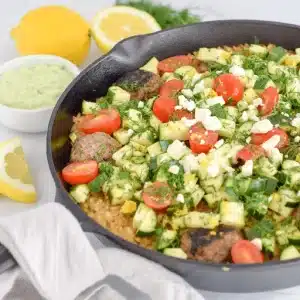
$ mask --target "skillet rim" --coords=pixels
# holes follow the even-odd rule
[[[300,258],[284,261],[277,260],[275,261],[269,261],[262,264],[237,264],[215,263],[181,259],[165,255],[157,251],[142,247],[137,244],[132,243],[113,233],[104,227],[97,223],[81,210],[79,206],[73,202],[68,193],[62,184],[58,176],[54,165],[51,146],[52,129],[59,109],[66,96],[77,82],[90,70],[94,68],[99,64],[109,58],[126,44],[139,39],[142,41],[147,39],[150,37],[178,30],[183,28],[196,27],[206,24],[210,25],[235,24],[246,24],[262,26],[272,26],[290,29],[295,29],[300,31],[300,25],[291,24],[282,22],[244,19],[225,19],[223,20],[203,21],[203,22],[186,25],[159,31],[149,34],[143,35],[139,35],[125,39],[118,43],[106,54],[100,57],[83,69],[77,77],[73,80],[60,97],[55,106],[52,112],[47,131],[46,144],[47,148],[46,151],[49,168],[57,189],[56,193],[62,198],[70,200],[70,204],[74,203],[74,210],[77,205],[78,211],[86,222],[82,222],[77,218],[81,225],[86,224],[91,227],[97,227],[97,230],[90,230],[89,232],[102,235],[112,241],[119,245],[124,243],[128,245],[127,248],[133,248],[135,251],[129,250],[130,252],[137,253],[142,256],[148,258],[154,255],[162,259],[169,260],[171,264],[173,262],[175,265],[179,261],[186,264],[204,267],[217,271],[224,271],[224,268],[229,268],[231,272],[244,270],[249,271],[253,270],[258,271],[264,269],[275,269],[285,267],[289,268],[300,263]]]

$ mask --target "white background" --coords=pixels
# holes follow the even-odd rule
[[[173,1],[163,1],[170,3],[177,8],[184,7],[196,7],[195,11],[202,16],[203,20],[226,19],[253,19],[270,20],[300,24],[300,1],[296,0],[253,0],[249,1],[241,0],[198,0],[190,1],[175,0]],[[53,201],[55,192],[54,184],[51,178],[47,163],[46,156],[45,134],[22,134],[6,129],[0,125],[0,141],[17,136],[21,138],[27,159],[31,167],[37,188],[38,196],[38,200],[37,204],[29,205],[17,203],[0,196],[0,215],[6,215],[33,208],[49,201]],[[47,4],[62,4],[67,6],[76,10],[89,20],[93,17],[98,9],[111,5],[114,1],[106,0],[60,0],[56,1],[46,0],[0,0],[0,63],[10,59],[17,55],[12,41],[9,34],[10,29],[16,25],[23,14],[30,9]],[[203,292],[203,295],[210,300],[241,300],[254,299],[279,300],[283,299],[294,300],[299,299],[300,287],[283,291],[254,294],[232,295]],[[93,44],[90,55],[85,64],[88,64],[101,54]],[[300,47],[300,37],[294,37],[299,40]],[[289,280],[285,278],[281,280]]]

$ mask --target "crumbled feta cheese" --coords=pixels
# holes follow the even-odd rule
[[[205,87],[204,81],[202,79],[201,81],[197,83],[194,87],[193,91],[193,95],[195,95],[204,91]]]
[[[256,238],[252,240],[251,239],[251,243],[257,247],[261,252],[262,250],[262,240],[260,238]]]
[[[214,162],[210,164],[209,165],[207,169],[207,172],[209,177],[215,177],[219,175],[220,171],[219,165],[215,162]]]
[[[178,105],[176,107],[175,105],[175,110],[181,110],[182,108],[182,106]]]
[[[130,136],[134,134],[134,131],[132,129],[128,129],[127,133],[129,134],[127,135],[131,135]]]
[[[204,153],[200,153],[197,157],[198,161],[200,162],[204,160],[205,158],[206,160],[206,154]]]
[[[268,155],[272,161],[273,162],[278,163],[276,164],[281,164],[283,160],[283,155],[279,150],[278,148],[274,148],[269,151]]]
[[[195,113],[195,119],[200,122],[202,122],[207,118],[211,116],[211,111],[209,109],[205,108],[196,108]]]
[[[296,116],[298,118],[300,118],[300,113],[297,113]]]
[[[202,75],[198,73],[196,73],[193,77],[191,83],[192,87],[193,86],[200,80]]]
[[[224,105],[225,103],[225,102],[222,96],[218,96],[216,97],[210,98],[206,100],[206,102],[208,106],[212,106],[217,104]]]
[[[181,106],[183,107],[181,108],[187,109],[189,111],[193,111],[196,107],[196,105],[194,101],[190,100],[188,100],[185,96],[181,95],[178,96],[179,104]]]
[[[193,96],[193,91],[190,89],[184,89],[182,90],[181,91],[181,92],[184,96],[188,98],[192,98]]]
[[[251,110],[255,109],[255,106],[251,104],[251,105],[248,106],[248,109]]]
[[[277,146],[281,139],[279,135],[273,135],[271,138],[266,141],[261,145],[268,154]]]
[[[297,128],[300,128],[300,118],[298,117],[297,117],[293,119],[291,123],[291,125]]]
[[[253,124],[251,131],[253,133],[266,133],[273,129],[273,124],[267,119],[263,119],[265,120],[261,120]]]
[[[263,106],[263,102],[261,98],[257,98],[253,100],[253,104],[255,107],[262,106]]]
[[[224,139],[219,139],[221,140],[218,140],[214,146],[216,148],[220,148],[224,143]]]
[[[300,142],[300,136],[296,136],[294,139],[295,142],[298,143]]]
[[[248,115],[247,111],[243,111],[243,112],[241,116],[241,121],[246,122],[248,121]]]
[[[229,72],[236,76],[244,76],[246,75],[245,70],[241,67],[237,65],[233,65],[229,70]]]
[[[178,194],[176,198],[176,202],[177,201],[181,203],[184,203],[184,196],[182,194]]]
[[[241,168],[241,172],[243,176],[248,177],[252,175],[253,171],[253,161],[251,160],[247,160],[243,166]]]
[[[197,170],[199,165],[198,158],[192,154],[189,154],[185,156],[184,157],[180,162],[184,169],[185,174],[186,173],[189,173]]]
[[[144,102],[143,101],[139,101],[138,104],[138,108],[143,108],[144,106]]]
[[[185,144],[178,140],[175,140],[173,143],[168,146],[167,152],[173,159],[178,160],[182,158],[186,153],[188,149],[187,148],[185,145]]]
[[[176,175],[178,174],[180,169],[178,165],[173,165],[169,167],[168,172],[169,172]]]
[[[202,122],[202,123],[206,130],[211,130],[216,131],[221,129],[222,128],[222,124],[220,120],[216,117],[215,116],[211,117],[212,116],[205,118]]]
[[[246,143],[248,143],[248,145],[251,141],[251,137],[250,136],[246,138]]]
[[[197,120],[195,119],[188,119],[185,117],[184,117],[180,120],[182,120],[186,127],[190,127],[196,124],[197,122]]]

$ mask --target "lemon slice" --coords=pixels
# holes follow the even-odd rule
[[[99,48],[104,52],[109,51],[115,44],[123,39],[130,37],[135,35],[146,34],[161,30],[160,26],[152,16],[145,12],[131,7],[123,6],[115,6],[101,11],[97,14],[92,23],[91,31],[94,38]]]
[[[31,203],[36,201],[36,193],[32,178],[29,169],[27,162],[25,160],[23,149],[19,138],[15,138],[4,142],[0,143],[0,194],[4,195],[16,201],[27,203]]]

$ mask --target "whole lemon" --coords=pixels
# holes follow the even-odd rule
[[[22,55],[39,54],[50,54],[63,57],[78,65],[82,63],[88,54],[90,46],[90,31],[89,24],[77,13],[63,6],[45,6],[30,11],[25,15],[22,18],[18,26],[11,30],[11,35],[15,41],[18,52]]]

